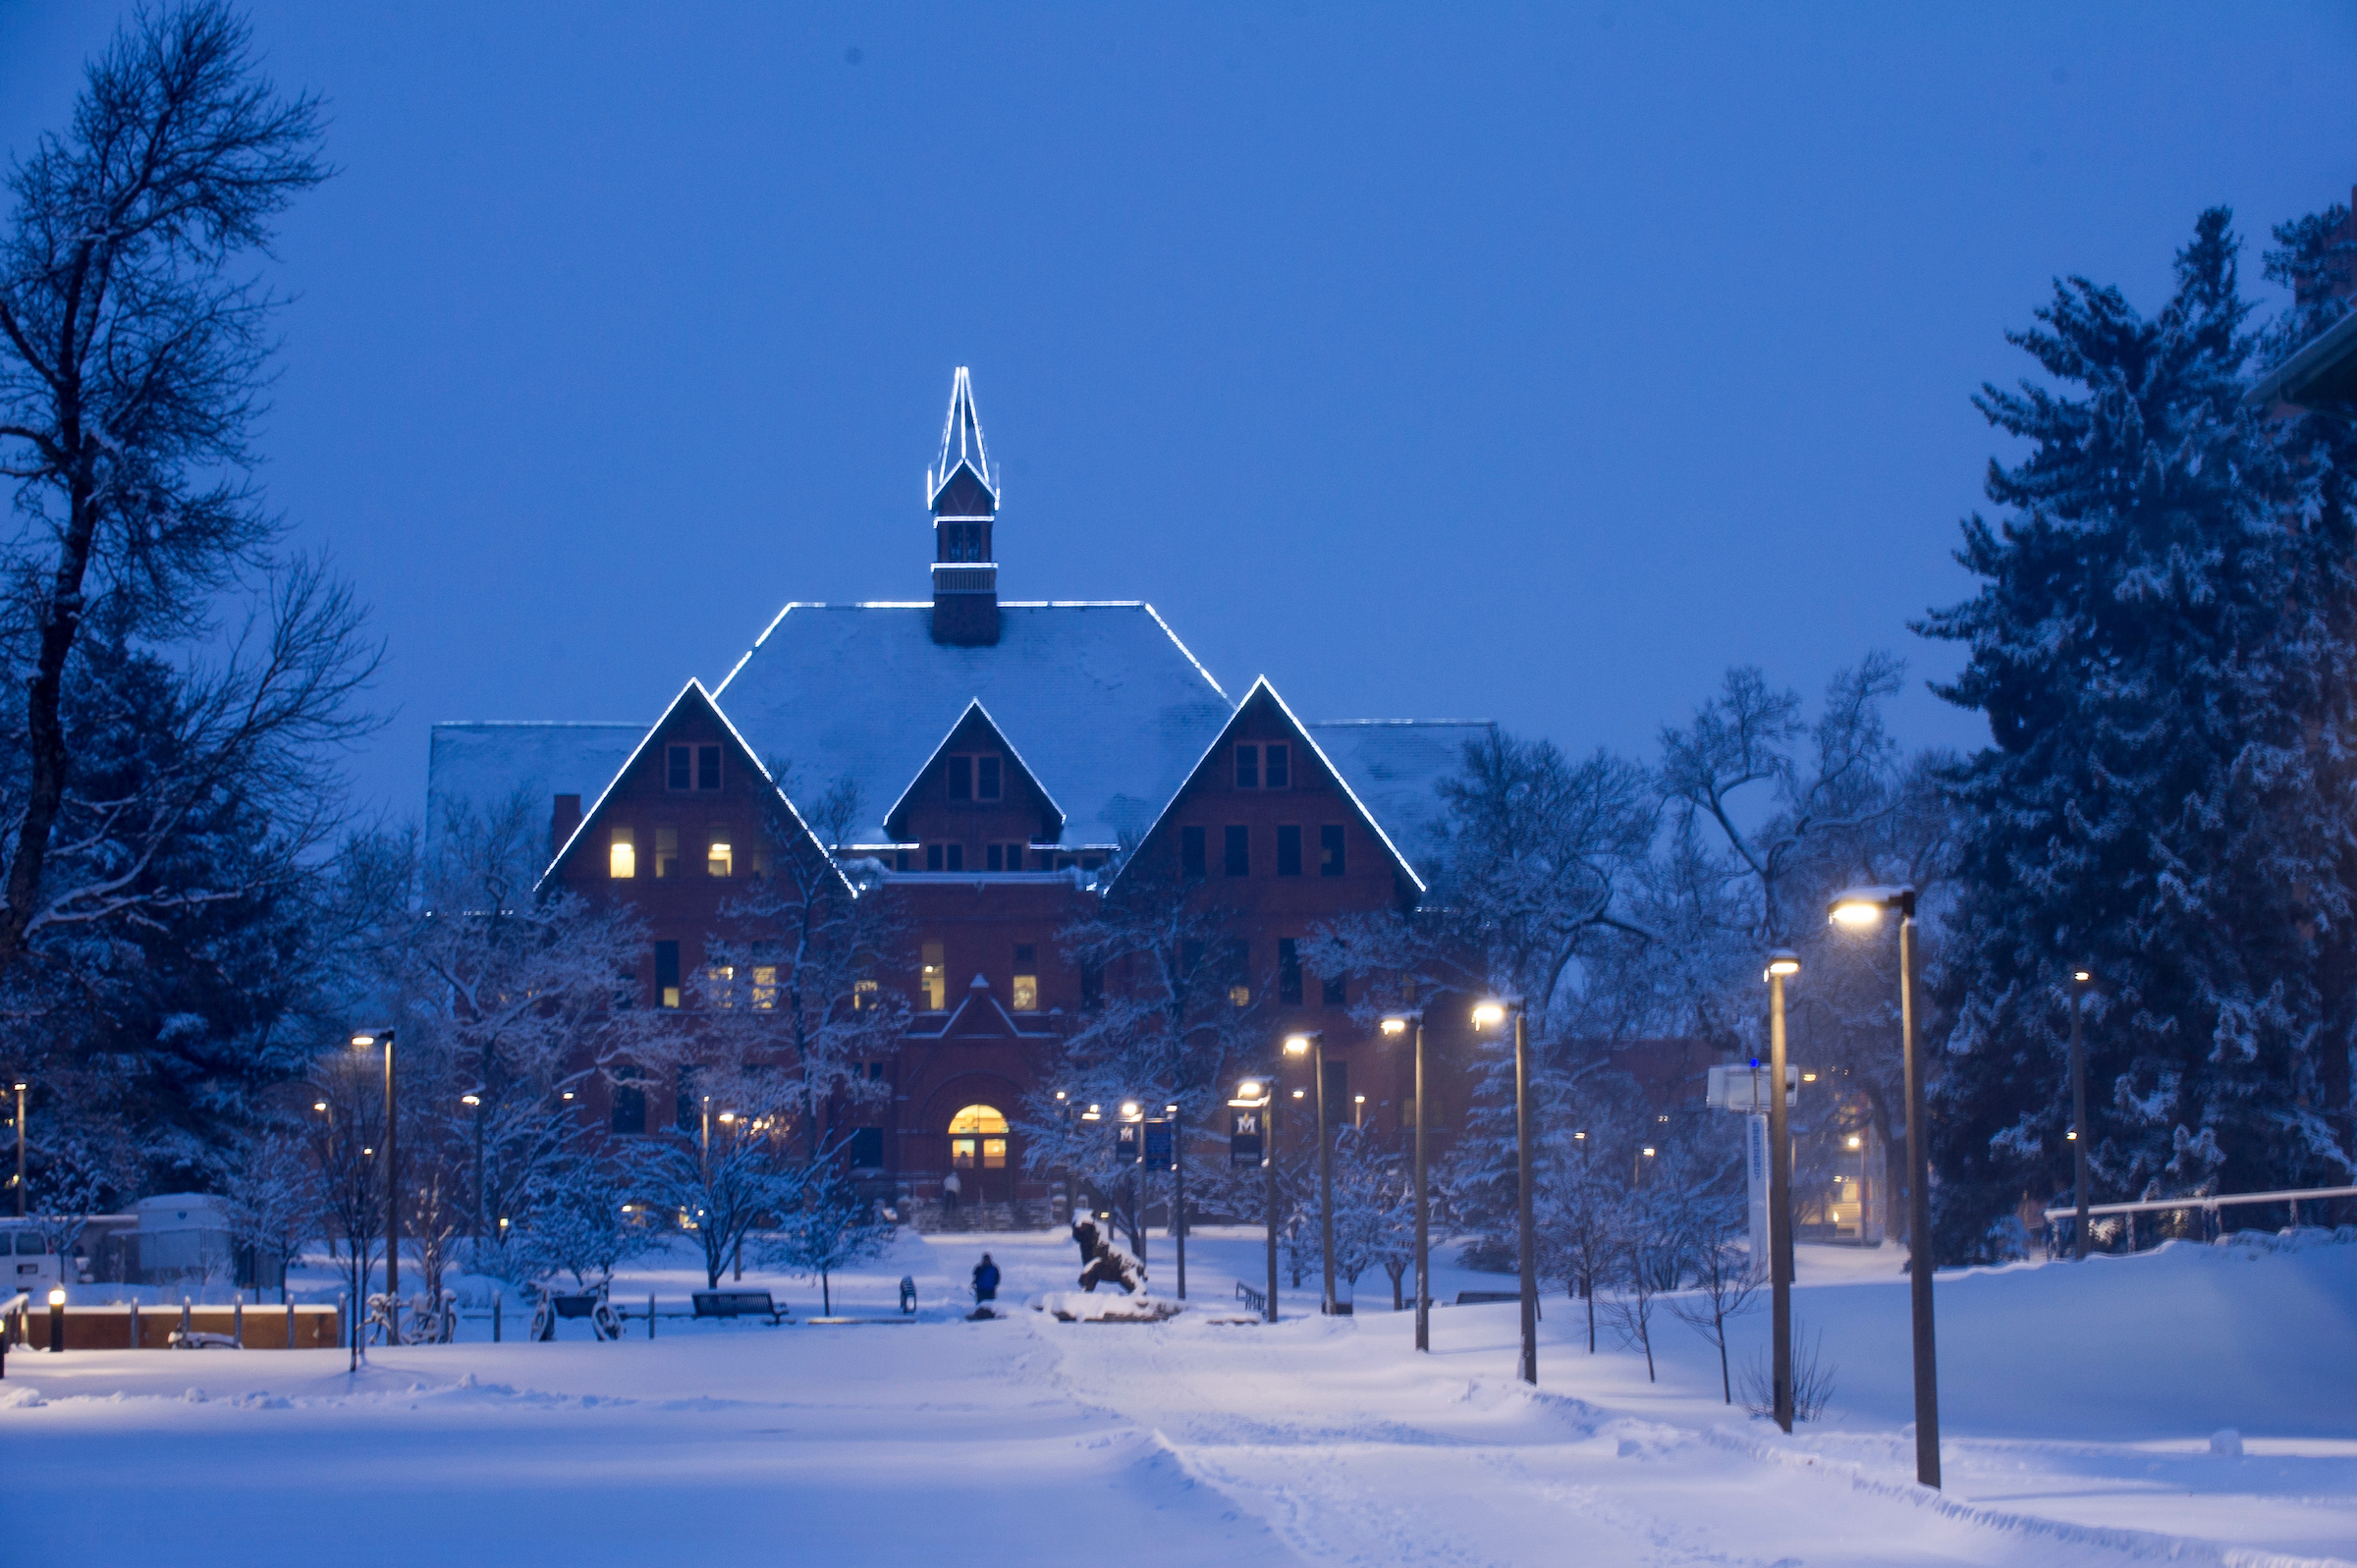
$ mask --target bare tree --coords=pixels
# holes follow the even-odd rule
[[[11,174],[12,226],[0,247],[0,474],[18,482],[0,620],[13,726],[25,736],[20,768],[10,783],[0,893],[0,975],[14,969],[46,924],[106,918],[148,898],[191,898],[192,890],[157,890],[140,876],[197,799],[234,778],[296,800],[332,801],[317,751],[366,727],[347,706],[375,666],[348,596],[312,565],[283,573],[224,661],[188,667],[183,760],[136,799],[76,799],[77,756],[63,708],[84,628],[174,642],[204,636],[213,602],[272,567],[268,551],[278,531],[251,483],[248,436],[265,383],[274,298],[234,266],[267,249],[271,222],[297,194],[323,180],[316,100],[282,97],[255,72],[247,27],[221,4],[200,3],[141,16],[90,69],[69,132],[46,136]]]
[[[286,1273],[305,1242],[314,1235],[323,1216],[318,1172],[299,1140],[287,1133],[274,1130],[249,1144],[227,1184],[226,1203],[231,1233],[235,1243],[254,1257],[257,1282],[265,1260],[275,1260],[280,1277],[282,1305],[287,1299]]]

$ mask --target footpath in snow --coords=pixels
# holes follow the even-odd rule
[[[657,1340],[481,1343],[379,1351],[356,1378],[339,1352],[15,1354],[0,1391],[0,1457],[12,1482],[9,1536],[23,1561],[245,1563],[301,1546],[350,1562],[646,1563],[655,1559],[1185,1563],[1991,1564],[2357,1562],[2357,1246],[2171,1248],[2135,1258],[1942,1275],[1940,1297],[1947,1491],[1937,1497],[1911,1485],[1905,1292],[1897,1254],[1805,1249],[1798,1312],[1838,1369],[1829,1419],[1788,1438],[1721,1402],[1716,1352],[1665,1316],[1656,1342],[1662,1381],[1609,1340],[1591,1357],[1577,1304],[1549,1299],[1537,1391],[1515,1382],[1511,1305],[1437,1310],[1434,1356],[1419,1358],[1380,1280],[1360,1280],[1360,1318],[1323,1321],[1292,1291],[1284,1325],[1218,1325],[1197,1312],[1157,1326],[1058,1323],[1018,1308],[1036,1292],[1069,1288],[1078,1258],[1061,1236],[911,1237],[871,1271],[838,1282],[837,1311],[889,1316],[899,1274],[916,1273],[925,1312],[893,1325],[662,1325]],[[1233,1281],[1263,1276],[1256,1236],[1224,1230],[1189,1246],[1195,1302],[1232,1310]],[[964,1323],[959,1286],[986,1248],[1005,1271],[1006,1321]],[[685,1289],[676,1269],[626,1280],[616,1295]],[[1764,1342],[1764,1312],[1737,1329],[1738,1369]],[[764,1277],[807,1316],[814,1290]],[[1450,1270],[1442,1293],[1501,1281]],[[2212,1452],[2211,1433],[2236,1428],[2242,1453]],[[1169,1242],[1156,1237],[1155,1284],[1169,1287]]]

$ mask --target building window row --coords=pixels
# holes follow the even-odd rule
[[[1010,1000],[1011,1011],[1031,1013],[1039,1009],[1039,979],[1036,944],[1013,945],[1013,968]],[[919,1002],[924,1011],[946,1011],[948,996],[946,954],[943,943],[920,944]],[[873,990],[873,982],[857,982],[862,992]]]
[[[1221,863],[1224,876],[1242,879],[1252,875],[1251,829],[1243,824],[1223,827]],[[1209,829],[1203,826],[1182,825],[1179,831],[1181,870],[1183,877],[1200,880],[1209,875]],[[1318,876],[1343,877],[1347,870],[1344,825],[1329,823],[1318,828]],[[1300,825],[1286,824],[1277,826],[1275,872],[1280,877],[1303,876],[1303,831]]]
[[[900,872],[925,871],[962,873],[972,868],[987,872],[1010,872],[1063,870],[1077,866],[1085,870],[1100,869],[1105,857],[1100,852],[1081,853],[1010,841],[995,842],[974,846],[961,842],[942,841],[911,849],[895,849],[892,868]],[[977,850],[977,858],[969,869],[969,849]]]
[[[725,880],[737,874],[739,857],[733,843],[734,832],[725,825],[714,825],[705,835],[703,859],[706,876]],[[638,875],[638,846],[634,828],[617,825],[610,830],[608,870],[611,880],[632,880]],[[673,880],[681,875],[680,830],[675,826],[661,825],[654,829],[653,875],[658,880]],[[764,858],[757,847],[744,857],[750,870],[757,874],[764,869]]]

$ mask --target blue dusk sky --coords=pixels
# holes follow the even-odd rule
[[[1008,479],[997,549],[1008,598],[1148,598],[1233,695],[1265,672],[1304,717],[1488,717],[1566,746],[1643,753],[1737,662],[1811,693],[1869,647],[1905,654],[1915,676],[1893,719],[1910,744],[1977,745],[1985,730],[1923,691],[1956,657],[1908,633],[1906,619],[1970,591],[1948,555],[1997,443],[1967,399],[2027,362],[2004,343],[2062,272],[2118,283],[2149,309],[2201,207],[2230,203],[2245,236],[2349,196],[2357,166],[2357,10],[2302,5],[910,7],[263,4],[251,16],[273,76],[327,98],[338,177],[289,215],[274,275],[292,293],[262,477],[301,543],[332,550],[389,639],[388,727],[354,762],[359,798],[396,815],[420,809],[429,723],[481,717],[651,720],[689,674],[716,682],[786,601],[922,598],[931,544],[921,492],[957,364],[970,364],[988,441]],[[0,0],[0,147],[17,156],[67,117],[81,70],[121,15],[109,4]]]

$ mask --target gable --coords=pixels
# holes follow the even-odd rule
[[[1180,821],[1213,796],[1233,790],[1232,799],[1249,795],[1261,815],[1280,792],[1266,783],[1267,748],[1272,742],[1285,746],[1287,777],[1281,792],[1288,799],[1313,798],[1323,792],[1373,840],[1407,895],[1421,896],[1427,885],[1309,732],[1263,676],[1255,683],[1124,863],[1115,887],[1139,864],[1176,864],[1182,849],[1176,838],[1186,824]],[[1259,782],[1246,785],[1239,747],[1255,748],[1251,763]]]
[[[691,678],[640,740],[541,874],[539,886],[559,875],[577,852],[599,840],[601,830],[627,803],[658,796],[683,813],[707,804],[714,811],[725,810],[728,800],[751,797],[759,804],[782,803],[794,833],[832,866],[831,860],[795,806],[697,679]]]
[[[895,842],[912,841],[918,835],[917,820],[947,812],[989,809],[1024,815],[1037,823],[1030,836],[1031,842],[1054,843],[1061,838],[1066,816],[979,701],[972,701],[885,815],[884,829]]]

